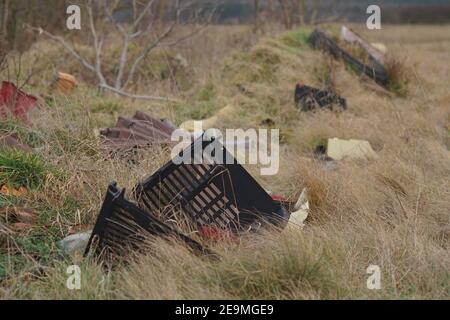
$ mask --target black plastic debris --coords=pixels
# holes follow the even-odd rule
[[[109,152],[124,152],[138,148],[144,148],[155,144],[164,145],[171,143],[171,134],[176,129],[171,123],[166,120],[159,120],[139,111],[131,118],[119,117],[118,121],[115,127],[105,129],[100,132],[103,138],[103,145]]]
[[[95,255],[102,254],[122,255],[132,250],[139,250],[146,237],[150,235],[177,239],[183,242],[196,253],[215,256],[212,252],[202,246],[201,244],[164,223],[155,217],[152,212],[141,209],[126,199],[124,195],[125,189],[119,190],[116,183],[112,182],[109,186],[99,215],[85,251],[85,255],[88,255],[92,250]]]
[[[264,223],[284,228],[289,218],[289,213],[277,202],[273,200],[270,196],[236,160],[223,146],[218,140],[212,139],[204,142],[201,136],[175,158],[143,182],[137,185],[134,192],[135,199],[139,206],[153,212],[158,211],[163,215],[167,212],[181,211],[198,229],[207,226],[237,232],[245,230],[258,230]],[[221,156],[218,151],[210,156],[205,154],[206,148],[210,149],[214,146],[214,150],[220,150]],[[186,163],[186,159],[190,160],[191,164]],[[198,164],[193,164],[196,159]],[[185,160],[182,164],[181,158]]]
[[[358,34],[353,30],[346,26],[341,26],[341,39],[345,41],[351,45],[356,44],[360,48],[365,51],[367,55],[371,56],[374,61],[375,59],[378,63],[383,64],[386,62],[385,52],[381,51],[373,45],[365,40]]]
[[[299,110],[304,111],[311,111],[320,108],[327,108],[333,111],[334,106],[338,106],[345,110],[347,109],[346,99],[341,97],[331,90],[322,90],[305,85],[297,84],[295,91],[295,104]]]
[[[321,50],[330,54],[336,59],[341,59],[353,69],[360,74],[364,74],[376,81],[379,85],[385,86],[388,82],[388,77],[387,72],[383,64],[369,54],[368,55],[370,61],[370,65],[365,64],[340,47],[337,43],[324,32],[316,28],[311,34],[308,39],[308,43],[315,49]]]

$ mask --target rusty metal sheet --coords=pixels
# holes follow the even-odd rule
[[[166,145],[171,143],[171,134],[176,128],[169,123],[154,118],[142,112],[138,111],[132,118],[119,117],[115,127],[105,129],[100,131],[103,145],[108,151],[119,152],[128,151],[137,148],[141,148],[148,147],[152,145]]]
[[[154,139],[170,139],[171,135],[165,131],[163,131],[156,127],[145,121],[131,119],[119,117],[118,121],[116,125],[117,128],[125,128],[131,131],[149,138],[150,136]]]
[[[167,121],[169,120],[158,120],[140,111],[137,111],[133,118],[133,119],[137,120],[141,120],[148,123],[149,125],[162,131],[168,133],[166,134],[171,135],[177,128],[172,124]]]
[[[110,139],[120,139],[139,140],[150,140],[149,137],[144,134],[139,133],[134,130],[119,127],[116,127],[112,128],[108,128],[100,131],[101,134],[106,137]]]

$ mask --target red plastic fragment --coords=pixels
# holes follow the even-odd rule
[[[272,195],[271,198],[275,201],[281,202],[286,201],[288,201],[282,196],[276,195]]]
[[[288,211],[291,212],[294,207],[295,203],[289,200],[282,196],[278,195],[271,195],[272,200],[274,201],[284,208]]]
[[[199,233],[202,238],[209,240],[215,241],[219,241],[227,239],[236,240],[236,237],[231,233],[216,227],[212,226],[208,226],[204,225],[199,228]]]
[[[29,123],[28,114],[29,110],[35,107],[37,102],[37,98],[24,92],[20,90],[13,83],[6,81],[2,81],[2,87],[0,91],[0,116],[5,117],[12,113],[15,116]]]

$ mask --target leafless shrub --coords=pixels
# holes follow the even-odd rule
[[[88,0],[84,7],[87,13],[87,22],[95,55],[94,61],[91,61],[76,49],[75,45],[71,44],[65,37],[56,35],[38,27],[29,27],[34,30],[61,44],[84,68],[95,74],[99,88],[103,90],[108,90],[120,95],[134,98],[166,101],[171,99],[164,97],[134,94],[126,91],[127,85],[132,82],[141,63],[148,57],[150,52],[157,48],[173,46],[194,36],[207,27],[213,18],[215,10],[211,9],[206,14],[203,9],[198,9],[193,2],[182,0],[174,0],[171,4],[172,17],[166,21],[164,17],[158,16],[156,1],[152,0],[142,4],[137,0],[132,1],[133,15],[129,23],[120,23],[114,15],[120,1],[96,1]],[[122,45],[117,62],[118,66],[115,79],[109,79],[105,76],[102,64],[103,49],[111,31],[111,25],[121,37]],[[131,58],[129,54],[130,45],[142,44],[139,53]],[[186,34],[178,31],[180,24],[188,24],[192,26],[192,30]]]

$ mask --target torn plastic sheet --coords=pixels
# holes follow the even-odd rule
[[[327,154],[330,158],[335,160],[350,159],[370,159],[377,158],[377,154],[372,148],[369,142],[364,140],[355,140],[357,139],[344,140],[336,138],[328,139]]]
[[[294,210],[291,214],[289,221],[291,223],[295,226],[302,228],[305,226],[305,221],[307,218],[309,214],[310,209],[309,204],[307,197],[307,188],[304,188],[295,205],[294,206]]]

